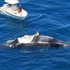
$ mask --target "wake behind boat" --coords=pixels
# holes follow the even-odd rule
[[[1,8],[0,6],[0,13],[7,16],[18,19],[24,20],[28,14],[27,11],[24,10],[19,3],[19,1],[17,0],[6,0],[4,1],[8,4],[4,4]]]

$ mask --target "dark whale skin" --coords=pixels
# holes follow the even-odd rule
[[[57,47],[64,46],[65,47],[70,45],[66,43],[65,43],[62,41],[49,36],[40,35],[40,36],[33,40],[32,41],[31,43],[20,43],[18,42],[18,38],[15,39],[11,42],[3,44],[5,45],[3,46],[14,47],[27,46],[36,46],[49,47],[47,46]]]

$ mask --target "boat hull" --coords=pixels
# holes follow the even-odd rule
[[[18,16],[13,14],[6,11],[1,8],[0,9],[0,13],[3,15],[8,16],[12,18],[23,20],[25,19],[28,14],[24,9],[24,14],[25,12],[24,16]]]

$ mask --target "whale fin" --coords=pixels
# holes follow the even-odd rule
[[[37,31],[35,35],[35,36],[39,36],[39,32]]]

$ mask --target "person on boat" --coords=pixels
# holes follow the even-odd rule
[[[20,4],[18,7],[18,13],[22,13],[22,8]]]
[[[13,6],[11,5],[13,4],[8,4],[9,7]]]

